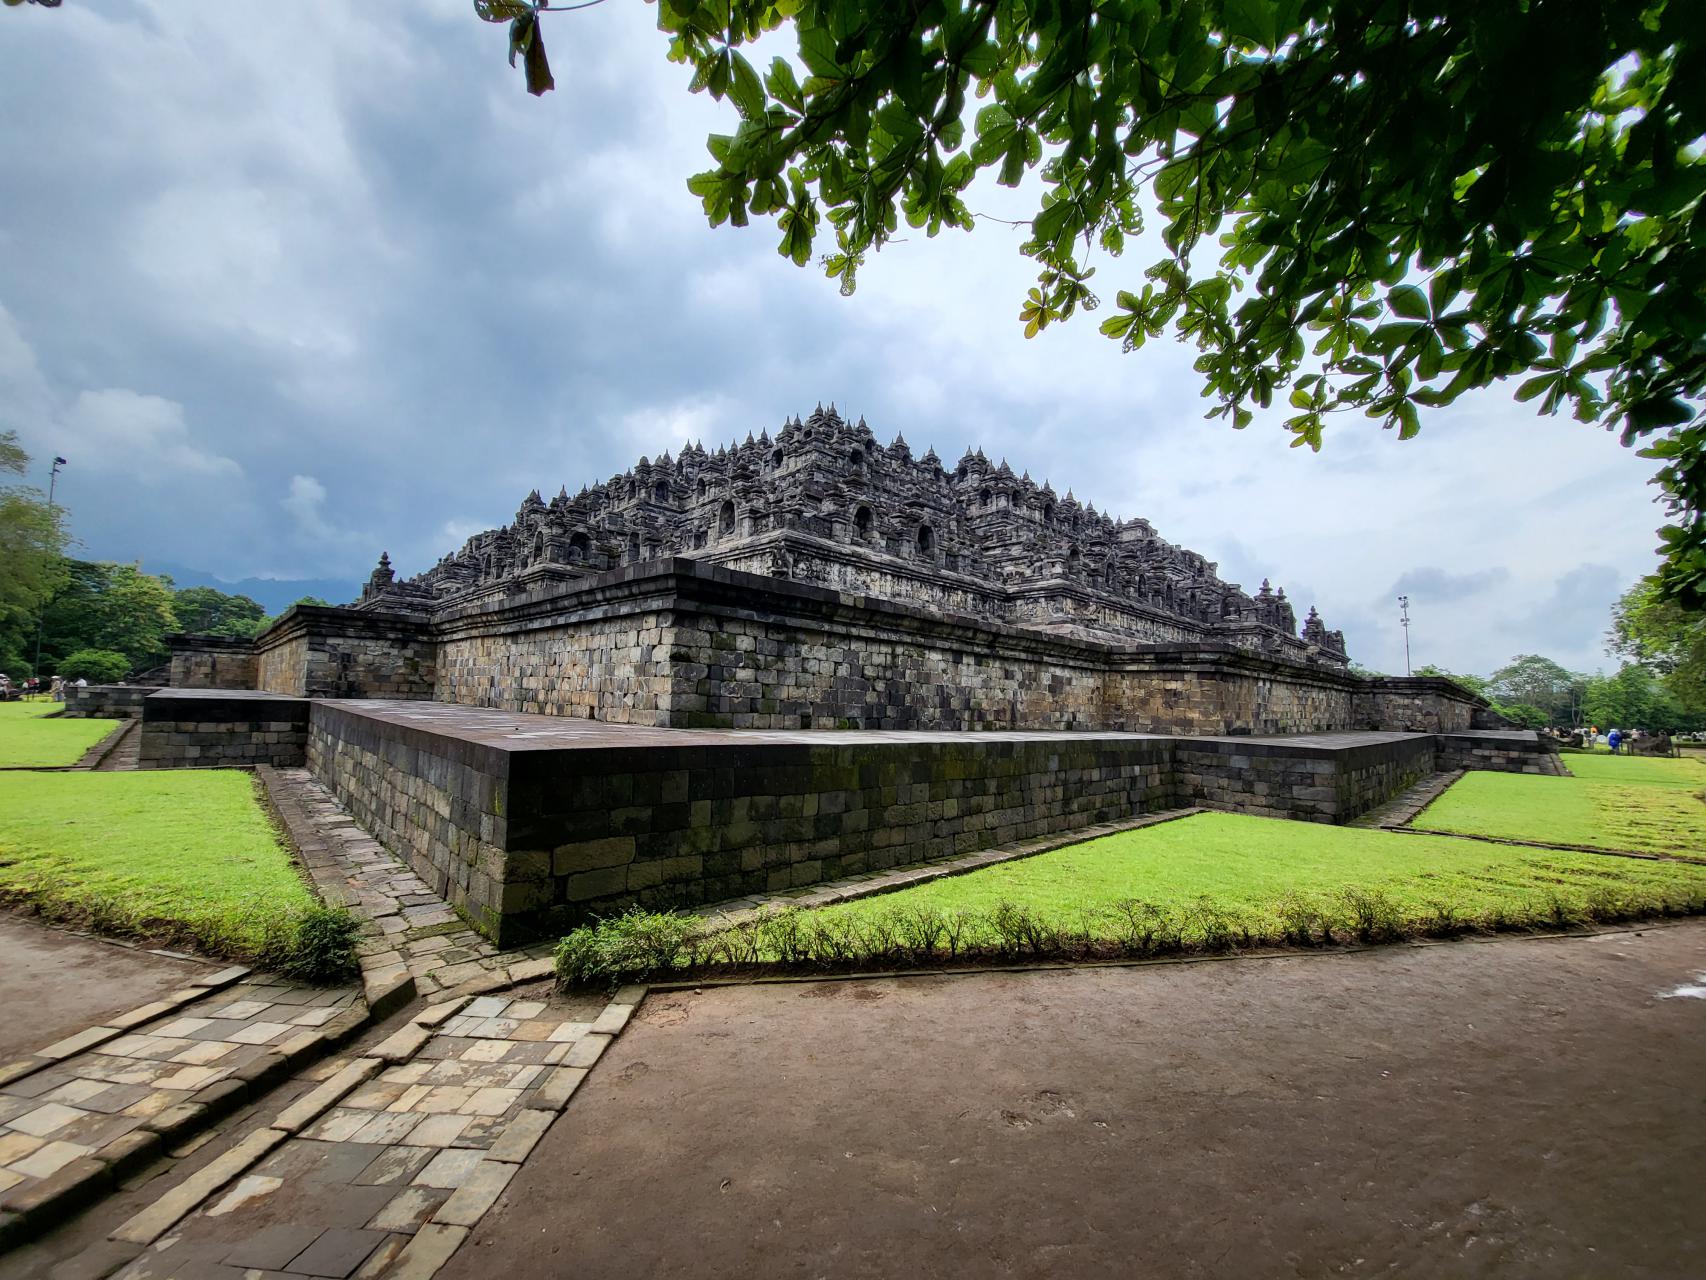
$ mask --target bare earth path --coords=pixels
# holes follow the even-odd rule
[[[114,1015],[142,1006],[223,966],[218,963],[178,959],[78,936],[0,910],[0,1056],[1,1061],[32,1052]]]
[[[1706,975],[1706,921],[1641,932],[1564,940],[1513,939],[1320,956],[1122,969],[737,987],[651,996],[442,1275],[462,1278],[732,1276],[1698,1276],[1706,1235],[1706,999],[1667,994]]]

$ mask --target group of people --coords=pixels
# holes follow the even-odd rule
[[[0,673],[0,701],[8,701],[39,696],[43,691],[39,678],[32,676],[15,684],[6,673]],[[53,676],[46,691],[54,702],[64,702],[66,687],[87,687],[87,679],[68,681],[58,676]]]
[[[1624,730],[1614,727],[1602,735],[1596,726],[1590,726],[1583,732],[1587,742],[1590,746],[1603,737],[1612,754],[1634,754],[1634,742],[1644,737],[1642,731],[1638,729]]]

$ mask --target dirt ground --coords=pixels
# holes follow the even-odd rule
[[[112,1016],[146,1004],[212,970],[202,961],[177,960],[78,936],[0,910],[0,1061],[39,1049]]]
[[[1562,940],[1520,939],[1136,968],[736,987],[654,996],[602,1060],[499,1203],[440,1275],[445,1280],[542,1277],[1461,1276],[1700,1276],[1706,1228],[1706,1000],[1677,991],[1706,981],[1706,921],[1639,932]]]

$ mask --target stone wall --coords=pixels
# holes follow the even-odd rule
[[[304,763],[309,711],[307,700],[238,691],[199,691],[169,689],[151,694],[143,703],[138,765],[143,768],[251,767],[258,764],[296,767]]]
[[[1449,680],[1430,677],[1375,677],[1364,681],[1355,698],[1354,719],[1357,727],[1429,733],[1451,733],[1470,729],[1476,712],[1485,709],[1483,702]]]
[[[665,725],[673,722],[672,695],[677,680],[672,671],[673,633],[666,634],[667,613],[643,612],[615,618],[592,619],[577,625],[544,626],[517,632],[475,630],[444,640],[438,652],[435,698],[445,702],[591,719],[620,724]]]
[[[170,651],[170,687],[189,689],[251,689],[256,687],[257,671],[255,650],[251,641],[217,636],[174,635],[167,638]]]
[[[353,817],[415,871],[439,895],[458,908],[492,938],[500,937],[504,915],[532,905],[526,884],[506,884],[508,754],[454,738],[415,731],[326,702],[316,702],[306,745],[307,767],[330,788]]]
[[[1343,823],[1386,801],[1435,769],[1435,739],[1429,735],[1347,734],[1328,739],[1277,742],[1248,739],[1176,739],[1176,788],[1182,802],[1251,815],[1332,823]]]
[[[433,697],[438,645],[423,620],[409,615],[298,605],[291,608],[254,642],[257,657],[256,678],[260,689],[294,696],[413,699]]]
[[[1120,645],[930,610],[681,559],[646,563],[568,582],[545,576],[530,589],[489,596],[426,616],[298,606],[256,641],[258,684],[268,690],[302,696],[422,699],[639,725],[687,728],[1031,729],[1219,734],[1271,734],[1414,727],[1433,732],[1465,728],[1482,702],[1445,680],[1366,680],[1326,666],[1296,663],[1224,643]]]
[[[62,715],[68,718],[139,718],[142,713],[142,705],[145,698],[158,690],[152,686],[108,685],[92,685],[83,687],[71,686],[66,688]]]
[[[528,879],[524,910],[532,927],[552,929],[635,902],[651,908],[688,906],[785,889],[1052,834],[1168,807],[1174,800],[1170,742],[1151,738],[1077,735],[1044,739],[981,738],[814,746],[794,743],[723,749],[720,761],[701,749],[616,752],[591,767],[563,753],[535,753],[514,759],[509,794],[513,805],[507,875]]]
[[[1356,678],[1296,668],[1225,648],[1186,650],[1157,648],[1142,655],[1127,655],[1108,676],[1101,720],[1106,726],[1132,731],[1201,734],[1289,734],[1344,730],[1353,727]]]
[[[763,577],[688,560],[619,569],[565,588],[560,582],[434,618],[440,641],[436,697],[444,701],[638,724],[722,728],[1039,729],[1209,733],[1287,733],[1353,729],[1367,718],[1357,699],[1365,681],[1334,670],[1274,660],[1225,644],[1115,646]],[[1433,680],[1413,693],[1442,724],[1466,719],[1472,696]]]
[[[559,928],[634,902],[654,907],[691,905],[890,867],[1111,820],[1172,804],[1171,745],[1166,739],[1125,736],[931,738],[905,741],[754,743],[734,737],[674,745],[549,749],[536,741],[507,749],[402,722],[378,703],[314,702],[307,763],[358,820],[490,936],[501,939]]]
[[[1473,769],[1559,776],[1570,776],[1556,745],[1549,735],[1520,730],[1460,731],[1439,738],[1438,765],[1439,769]]]

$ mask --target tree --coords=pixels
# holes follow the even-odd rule
[[[61,511],[50,505],[38,490],[19,484],[0,484],[0,668],[17,677],[30,668],[35,632],[44,605],[63,584],[66,576],[64,551],[67,540]],[[30,456],[18,445],[16,432],[0,432],[0,476],[25,474]]]
[[[1255,407],[1286,396],[1293,443],[1319,449],[1330,416],[1361,413],[1410,438],[1427,411],[1503,379],[1521,377],[1518,399],[1614,429],[1663,464],[1657,478],[1670,515],[1661,588],[1679,601],[1706,603],[1706,158],[1706,23],[1688,0],[806,0],[658,0],[672,59],[692,67],[692,87],[734,104],[737,127],[708,139],[714,166],[688,181],[713,225],[774,217],[783,255],[805,266],[828,234],[822,269],[850,294],[864,262],[907,225],[928,235],[976,225],[968,192],[986,170],[1002,185],[1041,187],[1022,250],[1040,270],[1018,314],[1027,336],[1098,305],[1095,258],[1117,259],[1148,214],[1158,219],[1166,253],[1119,284],[1102,331],[1131,351],[1168,332],[1195,344],[1211,415],[1245,427]],[[515,0],[475,0],[482,17],[511,21],[512,55],[528,52],[546,6]],[[760,73],[740,50],[782,26],[792,27],[795,54]]]
[[[1690,715],[1651,670],[1639,663],[1627,663],[1611,676],[1597,675],[1589,679],[1584,702],[1584,713],[1591,722],[1606,727],[1638,728],[1673,732],[1689,727],[1700,718]]]
[[[1548,726],[1549,718],[1546,712],[1532,704],[1520,703],[1507,705],[1494,703],[1493,711],[1521,729],[1542,729]]]
[[[264,628],[268,621],[264,606],[248,596],[224,593],[214,588],[202,586],[177,589],[173,596],[173,608],[177,629],[187,633],[238,638],[252,638]]]
[[[68,680],[85,679],[94,684],[112,684],[123,680],[130,674],[131,664],[124,654],[105,649],[82,649],[68,655],[56,664],[56,674]]]
[[[70,560],[68,581],[45,610],[44,666],[77,650],[98,649],[120,652],[137,671],[155,665],[168,656],[164,637],[177,629],[172,590],[168,580],[145,574],[133,565]]]
[[[1537,655],[1519,655],[1489,678],[1485,693],[1507,709],[1525,705],[1538,709],[1544,717],[1544,723],[1565,727],[1580,723],[1582,698],[1589,677],[1569,672],[1553,660]]]
[[[1613,626],[1608,638],[1608,650],[1659,672],[1664,684],[1682,705],[1706,713],[1706,611],[1695,611],[1662,597],[1657,577],[1651,576],[1639,580],[1613,607]]]
[[[1447,679],[1456,683],[1467,691],[1483,697],[1489,697],[1489,682],[1487,678],[1469,674],[1454,673],[1434,665],[1429,664],[1415,670],[1414,675],[1421,677],[1431,677]]]

